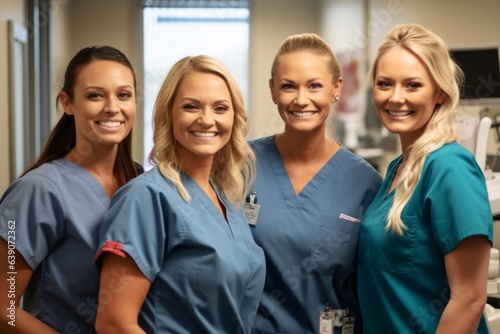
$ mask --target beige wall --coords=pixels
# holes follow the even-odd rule
[[[500,21],[498,17],[500,14],[500,1],[496,0],[478,0],[473,2],[467,1],[445,0],[420,0],[416,1],[410,0],[370,0],[370,12],[373,14],[387,9],[389,3],[393,3],[393,6],[398,8],[398,13],[391,14],[387,24],[383,25],[379,33],[370,36],[373,43],[370,48],[370,55],[373,56],[379,43],[381,42],[386,32],[393,26],[397,24],[413,22],[421,24],[432,30],[443,38],[448,45],[470,43],[500,42]]]
[[[440,36],[449,46],[469,44],[492,43],[500,44],[500,21],[497,17],[500,13],[500,0],[479,0],[474,2],[450,0],[347,0],[322,0],[322,28],[321,32],[332,45],[335,52],[344,51],[348,45],[354,48],[364,48],[365,70],[368,70],[373,61],[379,45],[389,30],[397,24],[408,23],[417,23],[425,26]],[[482,106],[459,106],[459,112],[477,115]],[[490,135],[489,153],[495,153],[497,144],[492,143],[494,136]],[[385,162],[400,152],[399,148],[394,152],[387,152]],[[493,104],[490,108],[500,110],[500,106]],[[360,17],[364,18],[361,22]]]
[[[55,94],[62,86],[62,82],[66,65],[77,52],[84,47],[96,45],[109,45],[117,48],[127,56],[135,70],[138,83],[138,106],[134,128],[133,156],[142,161],[142,146],[140,137],[141,131],[137,131],[142,127],[142,81],[141,22],[141,1],[135,0],[52,0],[63,4],[59,5],[61,15],[56,16],[54,26],[55,34],[54,38],[55,58],[55,79],[56,83]]]
[[[9,79],[8,75],[9,67],[8,20],[14,20],[20,23],[24,23],[24,0],[18,0],[10,1],[6,0],[0,0],[0,72],[3,75],[0,75],[0,157],[0,192],[3,193],[10,181],[10,171],[9,148],[10,148],[9,131]]]
[[[250,118],[250,138],[256,138],[273,134],[282,130],[283,125],[270,96],[268,83],[271,65],[276,51],[283,40],[289,35],[304,32],[319,33],[320,23],[318,19],[320,6],[318,1],[300,0],[253,0],[251,9],[250,30],[250,98],[248,102]]]

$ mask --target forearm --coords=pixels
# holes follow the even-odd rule
[[[2,311],[2,320],[0,323],[0,333],[19,334],[31,334],[35,333],[46,334],[57,334],[58,332],[47,325],[22,309],[16,306],[15,311],[16,312],[9,310],[5,315]]]
[[[111,297],[108,302],[103,298],[99,298],[99,303],[96,321],[96,331],[100,334],[146,334],[139,326],[137,320],[142,306],[151,285],[149,281],[138,268],[133,260],[129,257],[123,258],[114,254],[106,254],[103,259],[101,271],[100,294],[104,292],[113,292]],[[117,282],[121,282],[122,288],[116,289]]]
[[[442,315],[437,329],[436,334],[447,334],[451,333],[458,334],[475,334],[477,331],[479,323],[486,301],[481,299],[476,298],[467,302],[450,300]]]

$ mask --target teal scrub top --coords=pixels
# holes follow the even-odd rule
[[[385,180],[365,216],[360,230],[358,271],[359,277],[359,295],[365,334],[394,333],[435,333],[442,313],[449,300],[450,290],[445,268],[444,256],[453,250],[461,240],[474,235],[485,235],[492,243],[492,233],[493,223],[484,176],[472,154],[457,143],[450,143],[429,154],[425,162],[420,179],[410,199],[402,212],[402,219],[407,227],[403,236],[392,235],[385,231],[386,217],[394,199],[394,191],[387,195],[391,183],[402,157],[395,158],[389,166]],[[486,323],[483,315],[477,333],[488,333]]]
[[[174,185],[156,167],[124,185],[114,196],[100,232],[100,252],[107,251],[131,257],[147,279],[152,283],[139,316],[139,325],[148,333],[239,333],[243,334],[251,331],[264,284],[265,268],[263,251],[253,240],[247,221],[242,210],[232,205],[215,189],[219,199],[226,209],[227,221],[200,187],[187,174],[181,173],[181,180],[191,197],[189,202],[184,201]]]
[[[257,173],[253,188],[253,202],[260,206],[257,222],[251,229],[256,242],[265,250],[267,272],[265,287],[255,324],[254,334],[284,333],[317,334],[319,329],[319,317],[327,303],[333,309],[349,309],[349,315],[355,318],[354,333],[361,333],[361,317],[354,292],[358,236],[361,219],[378,190],[382,179],[376,170],[366,162],[345,148],[341,148],[321,169],[296,196],[293,187],[277,148],[273,136],[255,140],[250,143],[257,157]],[[335,327],[334,333],[341,333],[341,327]]]

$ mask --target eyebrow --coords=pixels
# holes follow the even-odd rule
[[[393,80],[391,77],[383,75],[379,75],[374,78],[376,79]],[[405,78],[404,81],[420,80],[424,80],[420,77],[417,76],[413,77]]]
[[[106,89],[102,86],[94,85],[89,85],[91,86],[87,86],[83,89],[87,90],[92,89]],[[127,89],[125,88],[133,89],[133,86],[126,84],[128,85],[123,85],[116,87],[119,89]]]
[[[185,102],[192,101],[190,102],[200,103],[200,100],[190,97],[186,97],[182,99],[181,102]],[[223,103],[231,103],[231,100],[225,99],[222,99],[214,101],[214,104]]]

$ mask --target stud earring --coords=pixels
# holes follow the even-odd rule
[[[335,95],[335,100],[338,101],[340,97],[337,95],[336,97]]]

